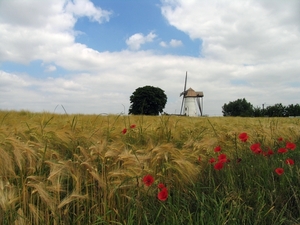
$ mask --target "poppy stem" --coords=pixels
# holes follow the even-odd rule
[[[237,133],[235,133],[235,141],[234,139],[235,143],[235,147],[236,159],[239,159],[237,148]]]

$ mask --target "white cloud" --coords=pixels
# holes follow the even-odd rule
[[[126,40],[126,44],[128,45],[131,50],[139,50],[142,44],[144,44],[148,42],[152,42],[153,40],[156,36],[157,35],[152,32],[151,32],[146,36],[145,36],[141,33],[137,33],[131,36]]]
[[[160,42],[160,46],[164,47],[168,47],[168,44],[166,42],[162,41]]]
[[[179,113],[181,102],[179,95],[182,91],[185,73],[188,70],[188,87],[204,92],[204,114],[221,115],[221,106],[225,103],[244,97],[256,107],[264,103],[271,105],[280,102],[284,104],[299,103],[300,87],[300,30],[298,1],[284,1],[270,0],[260,1],[214,0],[210,1],[194,0],[163,1],[162,12],[168,22],[178,29],[186,33],[193,39],[203,40],[201,58],[170,55],[158,55],[152,52],[141,51],[141,45],[155,40],[156,34],[152,32],[148,34],[133,34],[126,42],[130,50],[116,52],[100,52],[75,41],[74,25],[79,16],[87,16],[91,20],[99,22],[107,21],[107,15],[97,7],[93,8],[89,1],[46,0],[42,1],[18,1],[14,0],[0,1],[0,62],[15,62],[28,63],[34,60],[42,60],[55,75],[54,67],[60,67],[67,71],[67,75],[56,74],[53,78],[42,79],[23,73],[0,71],[0,109],[27,109],[37,111],[53,111],[57,105],[63,105],[68,113],[119,113],[124,111],[128,112],[130,95],[138,86],[151,85],[162,88],[168,96],[168,102],[165,111],[172,113]],[[177,40],[167,42],[160,42],[160,46],[175,46],[181,43]],[[79,4],[87,5],[81,12]]]
[[[182,44],[181,40],[172,39],[170,42],[170,46],[173,47],[177,47],[182,46]]]
[[[69,0],[57,0],[33,1],[35,0],[21,1],[13,0],[11,1],[0,1],[0,61],[11,61],[23,63],[28,63],[33,60],[40,59],[46,62],[54,61],[58,59],[62,51],[73,48],[76,50],[78,46],[75,42],[75,33],[74,28],[77,18],[87,16],[92,20],[100,23],[109,19],[110,12],[106,11],[94,6],[89,0],[77,0],[73,2]]]
[[[300,1],[291,1],[287,4],[286,2],[276,0],[272,1],[267,0],[265,1],[256,0],[244,1],[234,0],[230,1],[224,0],[220,0],[204,1],[206,0],[188,1],[181,0],[173,1],[172,5],[166,0],[162,9],[162,13],[170,23],[178,29],[184,31],[193,39],[197,38],[203,40],[203,50],[202,54],[206,57],[225,61],[229,62],[249,64],[258,63],[265,63],[269,61],[278,62],[290,58],[297,58],[300,47],[299,36],[299,15]]]
[[[44,71],[47,72],[52,72],[56,71],[57,67],[56,69],[56,66],[52,65],[48,65],[48,67],[47,65]]]
[[[172,40],[168,43],[167,43],[163,41],[160,42],[160,46],[165,47],[172,47],[174,48],[182,46],[183,44],[181,40],[171,39]]]
[[[110,12],[94,6],[93,3],[87,0],[74,0],[73,2],[71,1],[68,2],[66,8],[67,11],[74,14],[76,16],[81,17],[85,16],[89,17],[92,21],[96,21],[100,23],[104,22],[109,21],[110,16],[112,13]]]

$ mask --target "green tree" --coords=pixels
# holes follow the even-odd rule
[[[264,116],[264,110],[259,107],[255,107],[253,110],[253,113],[254,117],[260,117]]]
[[[130,97],[130,101],[131,105],[129,109],[129,114],[140,115],[138,114],[151,115],[159,115],[159,113],[162,113],[165,106],[167,102],[167,97],[163,90],[157,87],[149,86],[143,86],[145,87],[140,87],[136,89]]]
[[[294,104],[291,104],[287,106],[286,109],[288,116],[300,116],[300,105],[298,104],[292,105]]]
[[[280,103],[278,103],[272,106],[268,106],[265,111],[265,115],[269,116],[270,117],[283,117],[288,116],[288,114],[285,106],[284,106]]]
[[[245,117],[252,116],[254,115],[254,111],[253,107],[251,103],[247,102],[245,98],[241,99],[237,99],[236,101],[230,102],[227,104],[225,103],[222,108],[223,116],[240,116]]]

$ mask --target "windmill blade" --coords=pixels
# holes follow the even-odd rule
[[[184,90],[183,91],[180,95],[180,96],[184,95],[185,97],[186,93],[186,89],[187,79],[187,71],[186,74],[184,87]]]
[[[182,110],[184,101],[184,97],[183,95],[182,102],[180,111],[180,115],[182,115]]]
[[[187,70],[186,72],[185,82],[184,89],[184,94],[186,92],[186,88],[187,80]]]
[[[200,97],[197,97],[196,100],[197,104],[199,108],[200,114],[202,117],[202,109],[200,103]]]
[[[183,104],[184,102],[184,98],[186,94],[186,90],[187,78],[187,71],[186,73],[185,80],[184,89],[182,93],[181,92],[180,96],[183,95],[181,107],[180,111],[180,115],[182,115]]]

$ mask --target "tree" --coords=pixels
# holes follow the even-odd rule
[[[292,105],[294,104],[291,104],[287,106],[286,109],[288,116],[300,116],[300,105],[298,104]]]
[[[255,107],[253,110],[253,116],[256,117],[260,117],[264,116],[264,109],[262,109],[259,107]]]
[[[129,109],[129,114],[140,115],[138,114],[151,115],[159,115],[159,113],[162,113],[167,101],[167,97],[163,90],[157,87],[149,86],[143,86],[145,87],[140,87],[136,89],[130,97],[130,101],[131,105]]]
[[[285,106],[284,106],[280,103],[278,103],[272,106],[268,106],[265,111],[265,115],[269,116],[270,117],[283,117],[288,116],[288,114]]]
[[[252,116],[254,115],[254,111],[253,107],[251,103],[247,102],[245,98],[241,99],[237,99],[236,101],[230,102],[227,104],[225,103],[222,108],[223,116],[241,116],[243,117]]]

